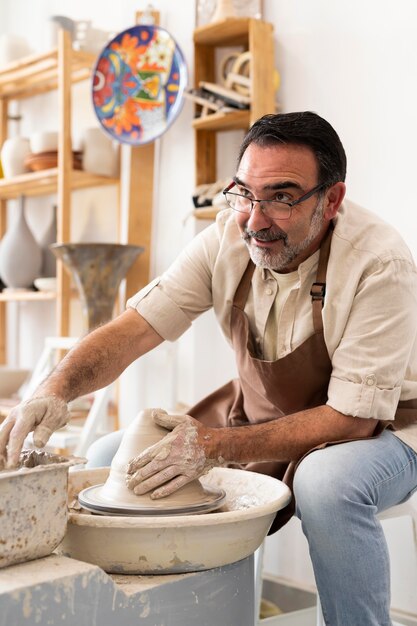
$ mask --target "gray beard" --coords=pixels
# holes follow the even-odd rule
[[[318,235],[323,225],[323,202],[319,202],[312,216],[310,226],[310,231],[307,237],[302,241],[297,244],[292,245],[288,243],[288,236],[282,231],[245,231],[242,237],[248,248],[252,260],[255,265],[259,267],[277,271],[285,269],[301,253],[310,246],[312,242]],[[272,252],[266,249],[251,245],[249,244],[251,237],[255,237],[263,241],[277,240],[279,239],[283,241],[283,249],[279,252]]]

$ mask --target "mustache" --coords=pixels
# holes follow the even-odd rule
[[[283,240],[284,243],[286,243],[288,239],[288,235],[280,229],[273,229],[270,228],[266,229],[262,229],[258,231],[254,231],[247,229],[244,230],[242,237],[244,241],[248,241],[249,239],[254,238],[260,241],[268,242],[269,241],[276,241]]]

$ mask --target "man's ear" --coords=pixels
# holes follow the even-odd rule
[[[346,185],[342,182],[337,182],[327,190],[325,199],[325,203],[323,215],[329,221],[335,217],[344,198],[346,190]]]

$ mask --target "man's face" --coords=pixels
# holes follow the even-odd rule
[[[256,265],[283,272],[295,271],[298,265],[317,250],[328,223],[323,219],[323,201],[319,202],[319,196],[315,193],[312,197],[293,207],[291,217],[286,220],[274,220],[264,214],[256,202],[250,215],[236,212],[236,221],[242,236],[246,243],[253,261]],[[318,168],[314,154],[308,147],[293,145],[274,145],[265,147],[251,144],[246,150],[239,165],[235,178],[237,185],[232,191],[254,199],[290,201],[298,198],[312,189],[318,184]]]

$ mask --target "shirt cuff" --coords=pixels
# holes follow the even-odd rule
[[[390,420],[394,419],[400,397],[401,387],[395,387],[391,389],[382,389],[377,386],[377,378],[375,374],[370,373],[363,378],[362,383],[356,383],[340,379],[332,376],[329,383],[327,404],[341,413],[356,417],[367,418],[371,418],[383,420]]]
[[[152,327],[163,339],[170,341],[175,341],[191,326],[191,322],[179,306],[164,293],[159,285],[161,278],[157,278],[128,300],[126,304],[127,308],[135,309]]]

